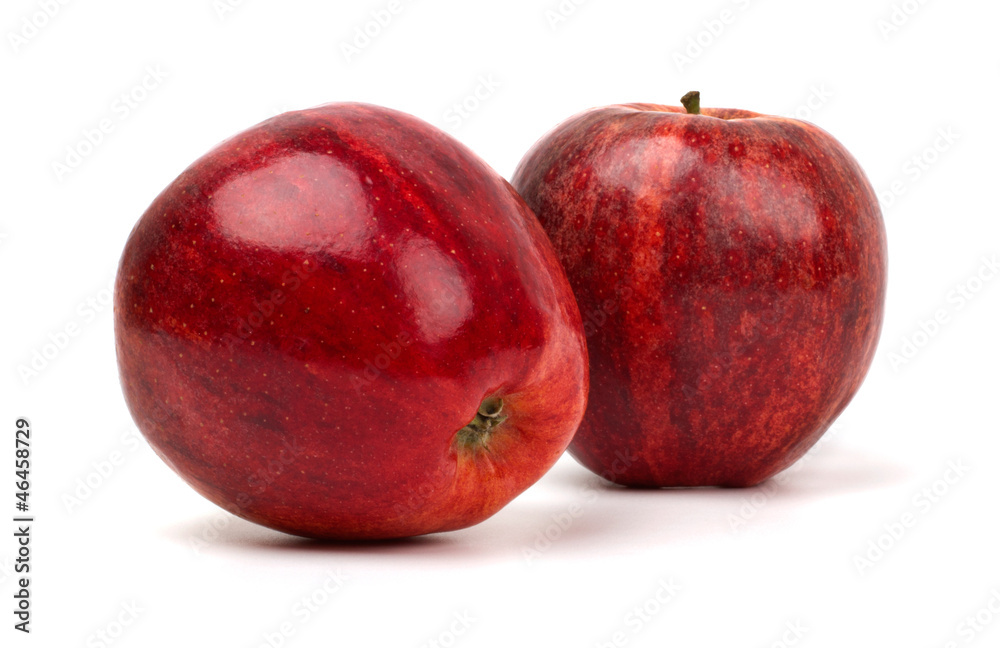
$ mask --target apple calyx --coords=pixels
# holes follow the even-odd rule
[[[700,114],[700,91],[690,91],[683,96],[680,101],[687,113],[696,115]]]
[[[484,444],[491,430],[502,424],[508,417],[500,415],[503,407],[503,400],[497,397],[487,397],[482,401],[474,418],[456,433],[456,442],[465,447],[480,446]]]

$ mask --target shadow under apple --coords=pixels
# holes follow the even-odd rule
[[[223,524],[216,524],[218,516],[206,516],[167,527],[165,534],[176,542],[198,548],[199,552],[288,552],[298,554],[344,554],[425,561],[461,568],[468,562],[521,560],[527,565],[564,556],[629,553],[643,546],[695,542],[732,536],[730,518],[745,501],[765,498],[771,511],[780,510],[783,516],[793,515],[796,509],[822,499],[854,495],[897,486],[911,474],[903,466],[832,443],[816,451],[767,482],[751,488],[638,489],[623,487],[600,479],[567,456],[534,487],[485,522],[466,529],[410,538],[366,542],[320,541],[281,533],[232,516]],[[766,525],[767,514],[748,521],[748,525]]]

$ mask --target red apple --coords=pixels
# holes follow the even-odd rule
[[[856,160],[829,134],[807,122],[731,109],[699,109],[696,92],[684,97],[687,108],[642,104],[614,105],[582,112],[561,124],[535,144],[518,166],[512,182],[540,219],[565,267],[585,321],[591,374],[590,404],[569,452],[585,466],[620,484],[646,487],[755,485],[794,463],[823,434],[856,393],[872,361],[882,324],[886,281],[885,228],[875,194]]]
[[[203,496],[238,516],[285,532],[316,538],[381,539],[457,529],[485,520],[544,474],[564,451],[584,414],[587,389],[586,347],[579,312],[562,269],[537,220],[509,184],[458,141],[410,115],[370,105],[343,103],[283,114],[228,139],[190,166],[156,198],[130,234],[120,263],[115,290],[115,330],[119,368],[126,401],[138,426],[160,457]]]

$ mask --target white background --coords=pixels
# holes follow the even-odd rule
[[[33,634],[12,630],[14,538],[0,538],[0,644],[48,646],[451,646],[636,646],[995,646],[1000,638],[997,379],[1000,287],[982,260],[1000,252],[1000,220],[993,199],[997,185],[998,5],[992,2],[739,0],[700,2],[568,1],[560,2],[400,0],[401,10],[353,57],[342,50],[389,0],[357,2],[288,1],[52,2],[48,19],[36,0],[5,0],[0,18],[3,145],[0,151],[0,279],[4,301],[0,465],[0,514],[13,517],[13,426],[18,415],[33,423]],[[569,457],[494,518],[464,531],[387,544],[332,546],[303,541],[230,517],[193,492],[136,437],[117,382],[109,289],[126,236],[151,199],[191,162],[220,140],[281,111],[341,100],[362,100],[408,111],[451,132],[507,177],[530,145],[556,123],[587,107],[633,101],[675,104],[690,89],[702,90],[702,104],[803,116],[836,136],[858,158],[882,198],[890,252],[890,287],[880,351],[857,398],[813,453],[779,478],[755,489],[633,492],[601,486]],[[35,376],[23,376],[36,351],[51,356]],[[104,121],[111,131],[89,148],[86,134]],[[330,573],[344,581],[332,595],[323,591]],[[307,616],[301,598],[321,601]]]

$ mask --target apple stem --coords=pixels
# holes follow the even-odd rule
[[[681,103],[686,110],[688,114],[692,114],[696,115],[700,114],[700,91],[692,91],[685,94],[681,99]]]
[[[481,445],[491,429],[503,423],[507,417],[500,417],[504,402],[499,398],[490,397],[483,400],[474,418],[468,424],[458,431],[456,439],[465,445]]]

